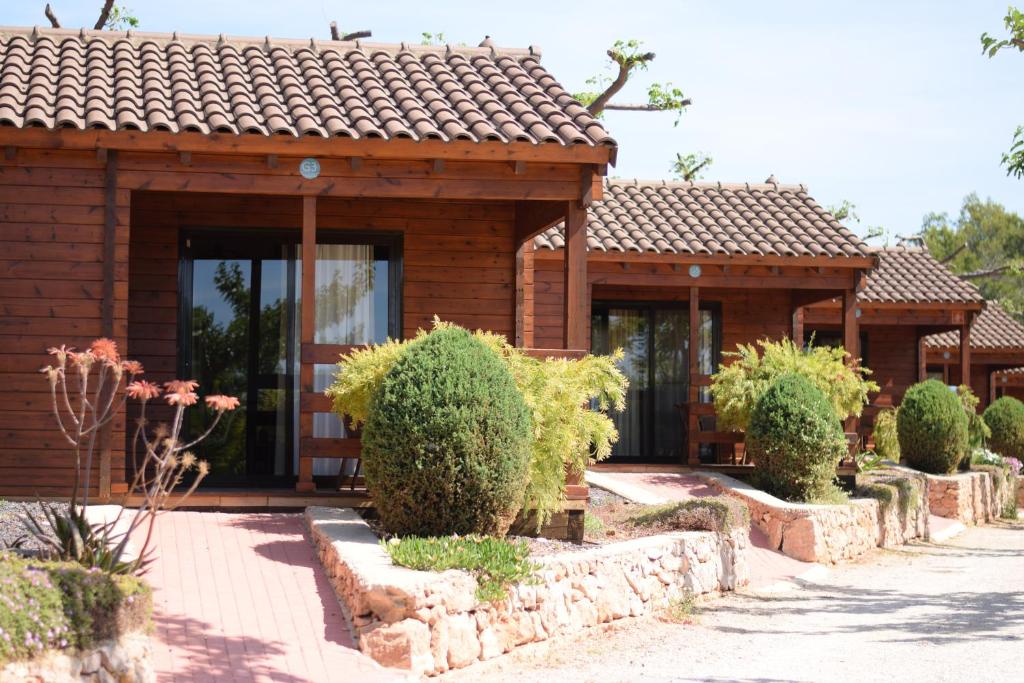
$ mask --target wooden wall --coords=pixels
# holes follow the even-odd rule
[[[111,196],[116,205],[112,250],[121,264],[109,270],[108,297],[104,300],[105,165],[95,152],[64,152],[18,149],[0,159],[0,377],[0,496],[68,495],[74,467],[68,445],[59,436],[51,410],[48,385],[37,369],[52,362],[45,348],[62,344],[84,348],[95,337],[110,335],[124,347],[126,331],[128,191],[117,191]],[[92,481],[95,491],[100,474],[96,458]],[[111,306],[112,319],[104,323],[104,304]],[[123,476],[123,472],[113,471],[111,477]]]
[[[740,343],[750,343],[763,337],[778,338],[790,335],[791,329],[789,290],[703,288],[700,293],[702,303],[713,303],[721,306],[723,350],[732,350]],[[534,283],[534,345],[539,348],[557,348],[562,344],[562,296],[563,284],[562,261],[538,258],[535,260]],[[690,291],[684,287],[643,287],[600,284],[600,270],[588,266],[592,300],[655,301],[688,301]]]

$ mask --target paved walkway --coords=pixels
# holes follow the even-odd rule
[[[159,682],[261,682],[288,683],[397,680],[395,676],[355,650],[336,597],[305,535],[300,514],[238,514],[187,512],[168,512],[158,518],[155,533],[156,559],[147,577],[154,587],[155,659]]]
[[[791,583],[799,577],[805,577],[825,571],[821,565],[795,560],[770,547],[767,536],[752,525],[750,535],[751,548],[747,556],[750,573],[750,590],[765,590]],[[601,478],[626,485],[618,491],[622,495],[635,490],[654,497],[649,500],[681,501],[691,498],[717,495],[717,491],[696,476],[673,473],[643,473],[601,472]]]
[[[625,620],[620,624],[519,652],[446,677],[453,681],[500,683],[543,680],[564,683],[600,682],[739,681],[750,683],[875,681],[909,683],[1022,680],[1021,655],[1024,650],[1024,522],[971,528],[945,545],[914,543],[897,550],[875,550],[862,561],[834,567],[827,576],[794,591],[774,595],[729,593],[700,605],[695,625],[665,623],[653,618]]]

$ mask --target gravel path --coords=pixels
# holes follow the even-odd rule
[[[897,551],[877,551],[858,563],[834,568],[825,579],[788,593],[768,595],[728,595],[702,604],[695,625],[668,624],[653,618],[634,619],[591,630],[586,634],[528,647],[497,660],[448,675],[446,680],[504,682],[542,679],[564,683],[591,681],[850,681],[1020,681],[1020,656],[1024,649],[1024,522],[973,528],[944,545],[919,544]]]

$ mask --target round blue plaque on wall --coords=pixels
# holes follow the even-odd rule
[[[695,264],[688,267],[688,272],[689,276],[696,279],[700,277],[702,272],[701,267]]]
[[[305,158],[300,162],[299,169],[301,175],[306,179],[312,180],[318,177],[321,171],[320,164],[316,158]]]

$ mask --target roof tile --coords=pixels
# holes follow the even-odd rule
[[[813,200],[803,186],[772,183],[727,185],[718,183],[606,180],[604,199],[591,205],[588,223],[588,248],[593,251],[669,254],[808,256],[869,256],[869,248]],[[557,249],[565,245],[560,225],[541,234],[535,241],[537,249]]]
[[[1024,350],[1024,325],[1013,317],[996,301],[988,301],[985,308],[975,320],[971,329],[971,350]],[[925,343],[929,348],[950,349],[959,347],[959,332],[952,331],[931,335],[925,338]]]
[[[944,265],[940,263],[924,248],[887,247],[873,250],[879,257],[878,267],[868,272],[864,289],[858,293],[858,300],[867,303],[983,303],[984,299],[975,285],[956,276]]]
[[[536,50],[393,45],[333,41],[287,40],[168,34],[0,27],[0,125],[183,131],[331,137],[519,142],[615,147],[615,142],[598,122],[542,67]]]

